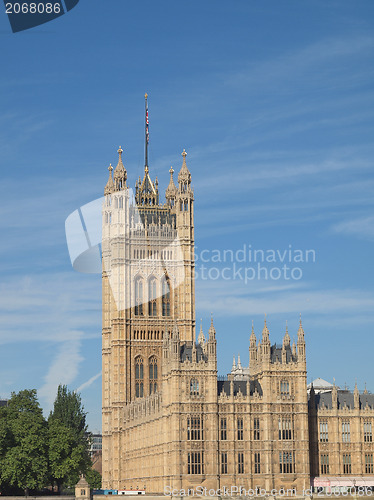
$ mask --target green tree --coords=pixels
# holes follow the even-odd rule
[[[44,487],[47,481],[48,473],[47,446],[47,429],[45,420],[38,402],[35,389],[31,390],[23,390],[18,393],[12,393],[7,407],[3,409],[1,417],[6,416],[6,424],[2,423],[0,427],[0,472],[1,482],[10,486],[20,488],[27,494],[30,489],[38,489]]]
[[[89,452],[89,437],[87,431],[86,414],[82,405],[80,395],[74,392],[69,391],[66,385],[59,385],[57,394],[53,410],[50,414],[48,421],[49,449],[48,453],[50,466],[50,474],[52,482],[56,483],[60,492],[62,484],[72,486],[78,481],[80,473],[85,473],[90,468],[91,464]]]
[[[96,489],[101,489],[102,481],[102,477],[100,473],[94,469],[93,468],[89,468],[86,473],[86,479],[88,483],[89,483],[91,488]]]

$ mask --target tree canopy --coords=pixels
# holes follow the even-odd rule
[[[61,385],[58,389],[54,407],[47,420],[43,416],[42,410],[38,402],[36,390],[23,390],[18,393],[12,393],[7,407],[0,407],[0,492],[18,493],[22,489],[27,495],[30,490],[39,490],[46,486],[56,484],[59,490],[64,486],[74,486],[77,482],[81,473],[86,474],[88,482],[94,487],[101,487],[101,475],[93,470],[89,453],[90,441],[90,436],[87,431],[86,416],[79,394],[69,391],[67,386]]]
[[[27,493],[29,489],[36,489],[41,488],[46,484],[48,476],[47,441],[47,426],[36,396],[36,390],[22,390],[18,394],[12,393],[8,406],[2,409],[1,421],[0,428],[1,437],[0,450],[0,476],[2,484],[22,489]]]
[[[80,473],[85,473],[90,469],[91,463],[89,452],[89,436],[87,432],[86,414],[82,405],[80,395],[74,392],[69,391],[66,385],[59,385],[53,410],[50,414],[48,421],[49,437],[49,455],[51,479],[57,484],[60,490],[61,484],[67,484],[74,485],[78,480]]]

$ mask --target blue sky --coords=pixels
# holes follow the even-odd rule
[[[182,159],[180,153],[186,147],[195,193],[195,232],[197,252],[230,249],[286,249],[315,250],[315,262],[301,263],[302,277],[297,280],[198,279],[196,283],[196,316],[207,333],[212,310],[217,331],[220,374],[230,370],[233,355],[240,353],[243,364],[248,362],[248,342],[252,318],[259,337],[266,312],[272,341],[281,343],[287,319],[291,338],[295,336],[301,312],[307,341],[308,381],[319,376],[339,384],[374,390],[372,363],[374,320],[373,258],[374,230],[373,120],[374,114],[374,5],[372,1],[252,1],[126,2],[122,0],[81,0],[75,8],[57,20],[28,31],[12,34],[5,13],[0,16],[1,63],[0,84],[0,227],[2,236],[0,250],[0,397],[25,388],[37,388],[43,408],[48,412],[60,382],[80,389],[92,431],[101,427],[101,333],[100,276],[78,274],[71,268],[64,232],[65,218],[78,207],[102,196],[109,163],[116,163],[118,146],[122,144],[130,185],[143,173],[144,92],[149,94],[150,134],[150,171],[166,189],[170,164],[178,172]],[[226,264],[208,263],[222,269]]]

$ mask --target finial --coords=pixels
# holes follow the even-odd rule
[[[111,162],[108,168],[109,172],[111,173],[113,169],[112,164],[111,166]]]
[[[302,326],[302,322],[301,313],[300,311],[300,321],[299,319],[300,323],[300,326]]]
[[[147,165],[145,167],[145,173],[148,173],[149,171],[149,169]]]
[[[264,317],[264,322],[265,326],[267,326],[266,319],[267,315],[265,312]]]
[[[148,98],[148,94],[146,92],[144,97],[145,97],[146,100]]]
[[[254,334],[254,321],[252,318],[252,331]]]
[[[187,157],[187,153],[184,148],[183,151],[181,154],[183,157],[185,161],[185,159],[186,155]]]
[[[286,331],[288,334],[288,320],[286,320]]]
[[[119,156],[121,156],[123,152],[123,150],[120,145],[119,148],[117,152],[118,152]]]
[[[211,325],[213,325],[213,312],[211,312]]]
[[[174,172],[174,170],[172,166],[171,166],[169,170],[169,172],[171,175],[172,176]]]

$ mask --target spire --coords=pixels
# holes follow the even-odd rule
[[[213,323],[213,315],[211,312],[211,324],[208,332],[209,334],[209,339],[211,340],[215,339],[215,336],[216,332]]]
[[[230,371],[235,371],[236,369],[236,364],[235,355],[233,355],[233,359],[232,370]]]
[[[252,346],[256,346],[256,342],[257,340],[255,335],[254,328],[253,319],[252,322],[252,328],[250,338],[250,345]]]
[[[189,186],[191,182],[191,175],[189,171],[186,163],[186,159],[187,153],[184,148],[184,150],[181,154],[183,158],[183,161],[182,166],[178,175],[178,182],[179,184],[182,189],[184,185],[186,188],[188,184]]]
[[[297,354],[295,341],[293,338],[292,349],[292,354],[295,358]]]
[[[267,325],[266,319],[266,315],[265,313],[264,326],[262,333],[262,343],[266,342],[270,342],[269,339],[269,331]]]
[[[300,314],[300,318],[298,332],[298,340],[304,340],[304,332],[302,324],[301,316],[301,312]]]
[[[300,314],[300,321],[298,330],[297,335],[297,345],[298,359],[301,360],[305,361],[306,356],[305,349],[305,345],[304,332],[301,319],[301,312]]]
[[[104,191],[104,195],[107,195],[112,193],[114,189],[114,184],[113,180],[112,175],[113,168],[111,164],[110,164],[108,168],[109,172],[109,176],[108,181],[105,187]]]
[[[240,358],[240,354],[238,354],[238,366],[237,364],[238,369],[240,369],[241,371],[242,367]]]
[[[205,337],[203,333],[202,324],[202,318],[201,320],[200,331],[198,337],[198,342],[200,345],[204,344],[205,340]]]
[[[360,407],[360,401],[359,392],[357,384],[357,380],[356,379],[354,390],[354,408],[359,409]]]
[[[126,184],[127,177],[127,173],[122,160],[122,155],[123,151],[121,147],[121,145],[117,151],[119,156],[118,163],[114,171],[113,178],[114,176],[115,190],[118,191],[124,189],[124,188]]]
[[[283,341],[283,347],[289,346],[290,344],[290,337],[288,331],[288,325],[286,320],[286,330]]]
[[[337,408],[337,388],[335,384],[335,378],[333,378],[332,398],[332,408],[335,409]]]
[[[167,200],[169,200],[174,199],[177,193],[177,188],[174,182],[173,175],[174,171],[172,166],[171,166],[169,171],[170,175],[170,179],[169,184],[166,190],[165,196]]]

